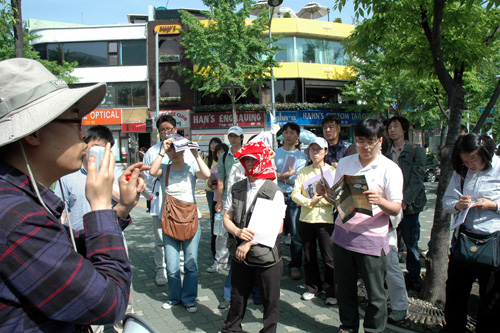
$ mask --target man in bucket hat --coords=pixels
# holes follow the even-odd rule
[[[69,89],[65,83],[54,76],[38,62],[27,59],[10,59],[0,62],[0,302],[0,331],[11,332],[63,332],[88,332],[88,325],[112,324],[124,318],[130,289],[131,271],[120,230],[130,223],[128,214],[137,202],[139,193],[144,187],[144,181],[139,178],[140,162],[126,169],[119,181],[121,193],[120,201],[112,210],[110,203],[113,175],[114,159],[107,144],[101,168],[97,171],[94,156],[89,161],[86,195],[93,211],[84,216],[84,231],[74,232],[60,223],[59,218],[63,209],[63,203],[49,188],[57,179],[80,168],[85,153],[87,132],[81,127],[81,119],[98,105],[105,95],[106,87],[104,83],[77,89]]]

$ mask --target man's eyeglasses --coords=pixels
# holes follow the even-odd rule
[[[168,133],[172,132],[174,129],[174,127],[171,128],[159,129],[159,132],[163,132]]]
[[[53,122],[66,123],[74,123],[78,124],[79,131],[83,130],[82,129],[82,119],[63,119],[57,118],[53,120]]]
[[[357,146],[362,148],[366,148],[373,149],[379,142],[379,140],[371,141],[373,140],[367,141],[361,141],[355,140],[356,147]]]

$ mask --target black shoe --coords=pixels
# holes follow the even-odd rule
[[[256,305],[261,305],[262,303],[262,299],[259,297],[254,297],[253,299],[253,303]]]

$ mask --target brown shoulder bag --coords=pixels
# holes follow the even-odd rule
[[[198,212],[196,203],[191,203],[177,199],[167,193],[165,197],[161,220],[163,233],[170,237],[180,241],[184,241],[193,238],[197,231],[198,227]],[[167,172],[165,180],[165,190],[168,186],[168,183],[171,165],[167,165]]]

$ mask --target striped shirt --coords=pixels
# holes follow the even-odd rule
[[[0,278],[0,332],[73,332],[82,325],[99,325],[113,323],[123,319],[128,301],[132,274],[130,265],[124,248],[121,231],[130,223],[129,219],[118,219],[115,210],[102,210],[88,213],[84,217],[85,229],[74,233],[78,249],[78,253],[73,250],[68,229],[58,221],[63,208],[63,203],[54,193],[39,184],[40,195],[56,219],[41,206],[26,175],[7,165],[0,162]]]

